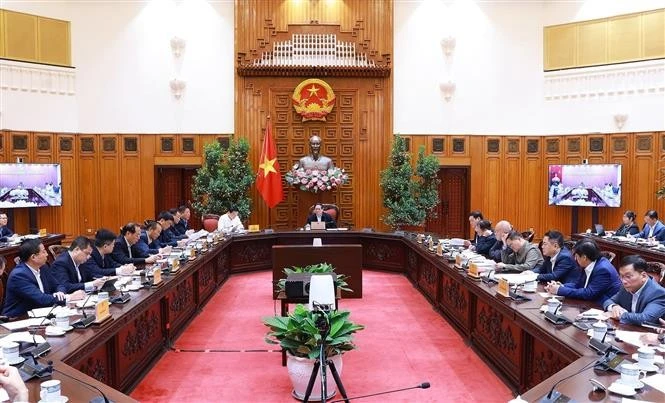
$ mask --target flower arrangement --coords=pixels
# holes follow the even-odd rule
[[[332,167],[327,170],[307,169],[302,168],[295,164],[292,169],[286,173],[285,178],[287,183],[300,188],[300,190],[313,192],[314,193],[336,189],[336,188],[347,183],[349,179],[343,168]]]

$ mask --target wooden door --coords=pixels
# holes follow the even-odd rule
[[[469,227],[468,223],[469,203],[469,191],[468,187],[469,179],[469,167],[443,167],[439,169],[438,176],[440,180],[439,191],[441,202],[437,208],[437,217],[428,221],[426,226],[426,230],[447,238],[455,237],[469,239]]]
[[[162,211],[168,210],[172,208],[176,208],[181,205],[185,205],[189,206],[192,213],[190,219],[189,224],[190,228],[197,229],[202,228],[200,217],[196,215],[191,207],[191,189],[193,182],[193,177],[196,172],[196,168],[166,167],[156,167],[155,196],[155,218]]]

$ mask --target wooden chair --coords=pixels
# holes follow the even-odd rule
[[[647,262],[647,267],[648,265],[647,271],[648,275],[658,282],[661,286],[665,286],[665,263],[657,262]]]
[[[535,232],[531,231],[526,231],[521,233],[522,237],[530,243],[532,242],[535,235]]]
[[[64,245],[50,245],[49,247],[48,245],[48,250],[54,260],[62,253],[68,250],[69,247]]]
[[[611,263],[616,256],[617,255],[613,252],[609,251],[600,251],[600,255],[608,259],[609,262]]]

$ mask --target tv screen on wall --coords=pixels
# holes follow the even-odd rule
[[[0,167],[0,208],[46,207],[62,205],[61,164],[46,164],[2,163]]]
[[[549,205],[564,206],[618,207],[621,205],[622,188],[621,181],[621,164],[581,164],[579,165],[550,165],[548,172],[548,197]]]

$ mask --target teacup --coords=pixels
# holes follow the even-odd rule
[[[40,393],[41,401],[46,402],[58,402],[62,400],[61,395],[61,381],[53,379],[41,383],[40,388]]]
[[[56,314],[56,316],[54,320],[54,325],[60,328],[64,329],[68,329],[70,325],[70,323],[69,316],[65,313],[60,313]]]
[[[640,385],[640,378],[645,375],[644,371],[641,371],[638,365],[630,363],[632,364],[622,364],[620,368],[621,374],[621,383],[636,388]]]
[[[529,282],[525,282],[523,286],[523,291],[528,292],[535,292],[537,287],[537,282],[535,281],[531,281]]]
[[[15,362],[19,359],[19,344],[11,341],[7,341],[2,344],[2,350],[3,356],[6,361],[10,363]]]
[[[606,323],[602,321],[598,321],[598,322],[593,323],[592,327],[593,331],[593,338],[599,340],[603,340],[607,331],[607,327]]]
[[[554,298],[551,298],[547,300],[548,311],[553,314],[556,314],[561,304],[561,303],[558,299]]]
[[[649,347],[643,346],[638,349],[638,365],[642,367],[650,367],[654,364],[655,358],[655,350]]]

